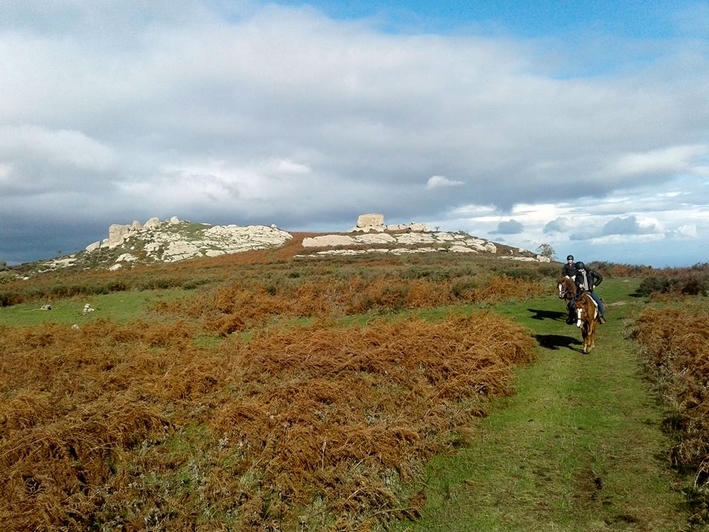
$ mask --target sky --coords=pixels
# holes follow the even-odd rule
[[[214,224],[272,225],[288,231],[345,232],[355,226],[358,214],[381,213],[388,224],[419,222],[441,231],[458,231],[536,252],[543,243],[552,247],[562,262],[569,253],[582,260],[681,268],[709,261],[709,0],[491,1],[251,0],[0,0],[0,261],[10,265],[68,255],[108,236],[108,225],[171,218]]]

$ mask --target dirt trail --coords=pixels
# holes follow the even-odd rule
[[[500,307],[500,312],[514,317],[534,331],[539,342],[539,361],[519,371],[514,387],[517,394],[499,401],[488,418],[482,421],[473,445],[449,458],[436,459],[431,465],[427,482],[428,507],[420,522],[404,524],[396,530],[540,532],[633,531],[679,532],[686,529],[687,517],[676,475],[668,469],[666,457],[670,443],[661,430],[664,411],[658,404],[624,335],[628,317],[640,304],[627,296],[608,302],[608,323],[600,327],[596,350],[583,356],[579,330],[565,324],[562,309],[554,298]],[[618,285],[618,296],[625,296],[622,286]]]

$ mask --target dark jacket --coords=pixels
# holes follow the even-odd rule
[[[577,271],[575,277],[575,282],[578,287],[583,289],[587,291],[593,291],[595,287],[601,284],[603,280],[602,276],[599,272],[592,270],[587,270],[583,269]]]
[[[571,278],[574,279],[576,274],[576,269],[574,263],[569,264],[568,261],[563,267],[562,272],[562,276],[566,276]]]

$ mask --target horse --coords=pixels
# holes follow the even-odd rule
[[[563,276],[557,282],[557,294],[559,299],[564,299],[566,307],[569,313],[569,317],[567,319],[567,324],[573,324],[573,314],[572,301],[576,298],[578,289],[573,279],[567,276]]]
[[[597,305],[589,293],[585,292],[575,300],[576,322],[576,326],[581,329],[583,341],[583,353],[587,355],[595,346],[595,333],[597,324],[600,323],[598,309]]]

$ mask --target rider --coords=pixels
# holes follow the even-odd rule
[[[562,271],[562,276],[568,277],[574,279],[576,274],[576,269],[574,263],[574,259],[573,255],[568,255],[566,264],[564,264]]]
[[[589,269],[587,270],[583,262],[579,261],[575,263],[576,274],[574,279],[578,289],[579,297],[584,291],[588,292],[597,304],[599,313],[599,322],[603,325],[606,321],[604,316],[605,312],[604,305],[602,300],[595,291],[595,287],[601,284],[603,280],[602,275],[597,271]]]

